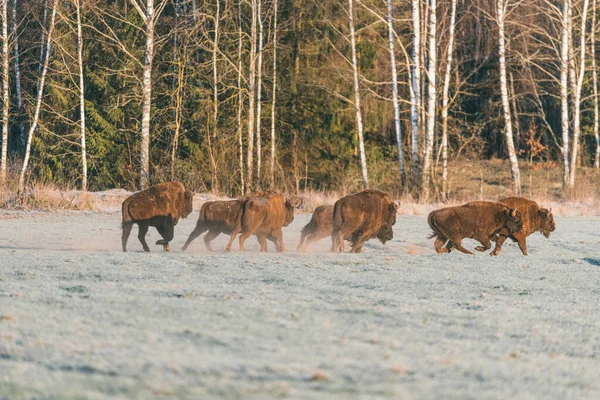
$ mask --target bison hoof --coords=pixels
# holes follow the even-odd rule
[[[486,248],[482,246],[477,246],[475,249],[480,252],[482,252],[486,251]]]
[[[170,247],[168,243],[164,244],[163,245],[163,250],[167,252],[170,252]]]

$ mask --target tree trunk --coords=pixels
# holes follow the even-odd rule
[[[270,177],[270,187],[275,188],[275,178],[274,171],[276,148],[276,135],[275,131],[276,121],[276,104],[277,82],[277,38],[278,6],[278,0],[274,0],[274,5],[273,3],[274,11],[273,40],[273,60],[272,97],[271,120],[271,132]]]
[[[355,99],[354,103],[356,115],[356,119],[361,165],[363,184],[364,190],[369,187],[368,181],[367,166],[364,142],[362,115],[360,107],[360,98],[358,74],[358,69],[356,51],[355,31],[354,26],[353,4],[354,0],[348,0],[348,6],[350,34],[352,53],[353,80],[354,94]]]
[[[388,14],[387,18],[390,55],[392,78],[392,90],[394,113],[394,119],[397,145],[399,161],[400,179],[401,186],[405,189],[406,188],[405,183],[406,180],[404,162],[404,158],[402,142],[402,135],[400,121],[400,112],[398,98],[398,92],[397,75],[394,40],[392,12],[392,0],[387,0]]]
[[[86,140],[85,108],[85,101],[83,59],[83,43],[81,19],[81,0],[77,0],[76,6],[77,16],[78,51],[79,81],[80,103],[80,135],[81,145],[82,167],[82,181],[81,185],[83,191],[87,191],[88,184],[87,181],[87,163]]]
[[[579,73],[577,78],[577,82],[574,101],[575,109],[573,132],[570,173],[569,185],[572,189],[575,184],[575,179],[577,164],[577,160],[579,144],[579,140],[581,127],[581,93],[585,69],[586,44],[585,46],[587,15],[589,0],[584,0],[581,24],[580,45],[580,56]]]
[[[17,105],[19,114],[21,114],[23,110],[23,105],[21,85],[20,57],[19,50],[18,30],[17,29],[18,25],[17,12],[18,4],[18,0],[14,0],[12,11],[13,25],[13,31],[12,29],[14,43],[13,50],[14,50],[15,70],[15,81],[17,100]],[[25,127],[22,121],[19,124],[21,148],[25,148],[26,142]]]
[[[9,90],[9,65],[8,42],[8,0],[1,0],[2,16],[2,61],[3,65],[2,70],[3,109],[2,114],[2,139],[0,169],[0,182],[5,182],[7,177],[8,137],[8,133],[9,107],[10,103]]]
[[[154,0],[146,0],[146,45],[143,66],[142,89],[142,114],[141,133],[142,137],[140,155],[140,174],[139,189],[143,190],[149,187],[150,183],[150,159],[149,155],[150,147],[150,124],[152,85],[152,79],[151,81],[154,46],[154,27],[155,21],[154,4]]]
[[[413,184],[418,187],[419,179],[419,150],[418,146],[419,130],[420,95],[420,82],[421,78],[420,53],[420,9],[419,0],[412,0],[413,43],[412,54],[413,61],[412,70],[411,111],[411,128],[412,126],[411,137],[412,165]]]
[[[447,53],[446,68],[444,78],[444,84],[442,94],[442,196],[443,200],[448,200],[448,170],[447,166],[448,162],[448,119],[449,97],[449,89],[453,56],[453,50],[456,15],[457,0],[452,0],[451,7],[451,17],[449,31],[449,40]]]
[[[54,29],[58,0],[54,0],[52,9],[50,25],[47,38],[46,45],[45,57],[39,84],[38,85],[38,90],[34,115],[32,123],[29,129],[28,136],[22,168],[20,173],[18,186],[20,192],[24,190],[25,177],[25,173],[28,167],[32,143],[33,135],[37,127],[41,106],[42,99],[49,62],[52,36]]]
[[[217,61],[218,45],[219,35],[220,13],[220,0],[216,0],[216,12],[214,30],[212,59],[213,75],[213,137],[217,137],[218,104],[218,84]]]
[[[561,112],[562,142],[562,150],[564,170],[563,173],[563,189],[566,189],[568,183],[569,171],[569,116],[568,93],[568,81],[569,59],[569,24],[568,20],[570,4],[570,0],[563,0],[562,22],[561,43],[561,76],[560,80],[561,92]]]
[[[599,123],[599,112],[598,95],[597,72],[595,43],[596,21],[596,13],[597,1],[593,0],[593,12],[591,34],[591,53],[592,63],[593,85],[594,109],[594,135],[596,143],[596,150],[593,167],[597,169],[600,168],[600,146]]]
[[[238,99],[237,122],[239,153],[240,183],[240,190],[242,195],[245,193],[243,149],[243,133],[242,120],[243,96],[241,84],[242,76],[242,55],[243,43],[242,20],[241,16],[242,0],[239,0],[238,5],[238,21],[239,25],[238,42],[238,70],[237,81]]]
[[[428,75],[428,101],[426,125],[425,150],[422,177],[422,187],[423,201],[428,203],[430,191],[430,171],[432,162],[433,146],[436,118],[437,90],[437,45],[436,41],[437,27],[437,18],[436,14],[437,0],[430,0],[429,18],[430,17],[428,32],[429,52]]]
[[[257,101],[256,106],[257,110],[256,115],[256,121],[257,125],[256,130],[257,158],[257,180],[256,184],[260,190],[261,186],[262,152],[261,118],[262,102],[262,71],[263,49],[263,31],[262,8],[262,0],[258,0],[258,9],[257,16],[258,20],[259,36],[258,58],[257,77]]]
[[[251,0],[252,12],[251,37],[251,47],[249,73],[249,96],[248,123],[247,163],[247,181],[246,192],[252,191],[254,187],[253,184],[253,162],[254,140],[255,114],[255,106],[256,90],[255,86],[256,68],[256,59],[257,13],[257,0]]]
[[[508,148],[514,195],[521,196],[520,172],[518,162],[513,140],[513,136],[509,101],[508,96],[505,51],[505,38],[504,34],[505,10],[505,0],[497,0],[497,20],[499,28],[499,56],[500,78],[502,102],[505,125],[505,135],[507,148]]]

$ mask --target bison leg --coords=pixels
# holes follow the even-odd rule
[[[300,242],[297,247],[297,251],[305,251],[307,245],[305,243],[307,238],[309,238],[314,235],[312,234],[308,234],[304,231],[301,232],[301,237]]]
[[[481,236],[480,237],[479,235],[474,238],[479,241],[483,246],[477,246],[475,249],[478,251],[483,252],[491,248],[491,243],[489,237]]]
[[[500,235],[496,241],[496,244],[494,249],[490,254],[490,255],[495,256],[499,254],[503,244],[507,238],[506,236]]]
[[[203,233],[207,230],[207,229],[200,224],[197,224],[195,228],[189,236],[187,240],[182,249],[184,251],[186,251],[188,247],[191,243],[194,240]],[[206,236],[205,238],[205,244],[206,242]]]
[[[243,232],[241,235],[240,233],[239,242],[240,251],[244,252],[244,243],[252,234],[248,232]],[[259,238],[259,242],[260,244],[260,240]],[[262,249],[262,245],[261,243],[261,247]],[[233,239],[233,234],[232,237]],[[265,246],[266,248],[266,243]]]
[[[241,228],[237,228],[237,226],[233,231],[231,235],[230,239],[225,249],[225,252],[229,252],[231,251],[231,247],[235,238],[240,232]]]
[[[267,252],[267,247],[266,236],[263,234],[258,234],[257,236],[256,234],[260,247],[260,252]]]
[[[443,247],[447,240],[446,238],[442,238],[438,236],[435,241],[434,246],[435,249],[437,253],[441,254],[442,253],[447,253],[451,251],[447,248]]]
[[[282,230],[281,229],[277,229],[276,231],[271,232],[270,239],[271,240],[275,243],[277,253],[278,252],[285,252],[285,246],[284,246]]]
[[[157,245],[162,245],[165,251],[170,251],[169,242],[173,239],[174,235],[174,222],[172,218],[168,217],[162,224],[156,227],[157,230],[163,239],[156,242]]]
[[[462,246],[462,242],[461,239],[457,239],[459,240],[452,240],[453,243],[458,250],[466,254],[473,255],[473,253]]]
[[[522,232],[517,232],[511,236],[516,239],[518,243],[519,247],[522,252],[522,254],[526,256],[528,255],[526,243],[526,235]]]
[[[141,243],[143,247],[144,251],[149,252],[150,250],[146,242],[145,237],[148,231],[148,225],[144,224],[138,224],[139,227],[138,238]]]
[[[216,238],[222,232],[219,230],[209,230],[209,232],[204,236],[204,240],[205,246],[207,250],[213,252],[210,242]]]
[[[276,251],[277,252],[281,252],[281,248],[278,240],[275,236],[269,235],[268,234],[267,239],[270,241],[274,244]]]
[[[127,251],[126,247],[127,245],[128,238],[132,229],[133,223],[132,221],[127,221],[129,222],[124,222],[122,225],[122,248],[123,252]]]

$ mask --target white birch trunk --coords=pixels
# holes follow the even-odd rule
[[[259,189],[261,186],[262,150],[261,120],[262,104],[262,71],[263,49],[263,31],[262,8],[262,0],[258,0],[258,9],[257,16],[258,20],[259,36],[258,58],[257,77],[257,101],[256,106],[257,110],[256,115],[256,122],[257,126],[256,130],[257,158],[257,181],[256,183]]]
[[[270,171],[270,187],[275,188],[275,178],[274,169],[276,149],[276,134],[275,130],[276,122],[276,104],[277,82],[277,44],[278,0],[273,0],[274,14],[273,37],[273,61],[272,96],[271,119],[271,138]]]
[[[596,150],[593,167],[597,169],[600,168],[600,146],[599,123],[599,112],[598,95],[597,72],[595,42],[595,34],[597,25],[596,18],[596,13],[597,1],[593,0],[593,12],[591,34],[591,53],[592,63],[593,85],[594,109],[594,136],[596,143]]]
[[[220,0],[216,0],[216,12],[214,30],[213,52],[212,56],[213,76],[213,137],[217,137],[218,106],[218,83],[217,60],[218,46],[219,36],[220,14]]]
[[[42,24],[42,31],[41,44],[39,58],[39,62],[38,67],[39,73],[41,73],[43,68],[43,63],[45,54],[46,30],[47,19],[48,5],[48,0],[45,0],[44,5]]]
[[[442,155],[442,198],[447,201],[448,197],[448,128],[449,90],[452,66],[453,54],[454,36],[456,20],[456,14],[457,0],[452,0],[451,7],[451,17],[449,31],[449,40],[447,53],[446,68],[444,78],[444,82],[442,94]]]
[[[243,39],[241,11],[242,3],[243,0],[239,0],[238,5],[238,21],[239,25],[238,40],[238,70],[237,81],[238,99],[237,122],[238,135],[239,155],[240,181],[240,187],[241,195],[245,193],[243,149],[243,133],[242,120],[243,96],[241,84],[242,76],[242,59]]]
[[[252,12],[251,37],[251,47],[249,73],[249,98],[248,121],[248,132],[247,155],[247,180],[246,192],[253,191],[253,162],[254,140],[255,116],[255,106],[256,90],[255,86],[256,70],[256,57],[257,15],[257,0],[251,0]]]
[[[423,201],[428,203],[430,191],[430,178],[436,117],[437,91],[437,42],[436,38],[437,30],[437,18],[436,14],[437,0],[430,0],[428,37],[429,51],[428,76],[428,104],[426,116],[426,130],[424,158],[422,176],[422,187]]]
[[[46,42],[46,46],[45,57],[39,84],[38,85],[38,90],[33,120],[29,129],[28,136],[22,168],[20,173],[18,186],[20,192],[24,190],[25,177],[26,169],[27,171],[30,155],[33,135],[37,127],[41,106],[46,77],[48,69],[51,47],[52,34],[53,34],[57,9],[58,4],[58,0],[54,0],[52,9],[50,25]]]
[[[569,172],[569,116],[568,93],[569,50],[569,16],[570,0],[563,0],[562,22],[561,45],[561,74],[560,78],[561,96],[561,116],[562,138],[562,150],[564,170],[563,173],[563,188],[567,187]]]
[[[506,143],[509,154],[514,195],[521,196],[520,172],[517,157],[514,145],[510,109],[508,95],[505,50],[504,22],[505,18],[505,0],[497,0],[497,19],[499,30],[499,56],[500,78],[502,102],[505,125],[505,133]]]
[[[400,121],[400,112],[398,98],[397,74],[395,54],[394,37],[392,11],[392,0],[387,0],[388,13],[387,18],[390,55],[392,78],[392,92],[394,112],[394,120],[399,161],[400,179],[401,186],[405,189],[405,175],[404,158],[402,142],[402,135]]]
[[[77,0],[76,4],[77,18],[78,49],[79,82],[80,102],[80,135],[81,145],[82,167],[82,190],[87,192],[87,162],[86,139],[85,108],[85,101],[83,59],[83,43],[81,19],[81,0]]]
[[[17,101],[17,106],[20,115],[23,110],[23,105],[21,85],[20,59],[18,33],[17,29],[18,25],[17,12],[18,4],[18,0],[14,0],[13,8],[12,9],[13,27],[12,31],[14,44],[13,49],[14,53],[15,73],[15,82]],[[22,121],[19,125],[21,146],[25,148],[26,142],[25,127]]]
[[[569,185],[572,189],[575,184],[575,179],[577,164],[579,141],[581,126],[581,94],[585,69],[585,65],[586,47],[585,43],[586,39],[586,31],[587,15],[589,0],[584,0],[582,17],[581,22],[580,47],[580,62],[574,101],[575,108],[574,113],[573,138],[572,145],[570,174]]]
[[[3,98],[2,125],[2,139],[0,169],[0,182],[5,182],[7,177],[8,151],[8,134],[9,106],[10,102],[9,93],[9,65],[8,42],[8,0],[1,0],[2,16],[2,83]]]
[[[419,130],[420,95],[421,68],[420,63],[420,24],[420,9],[419,0],[412,0],[413,43],[412,56],[413,60],[412,71],[411,110],[411,128],[412,126],[411,137],[412,165],[413,183],[416,187],[419,182],[419,150],[418,146]]]
[[[364,142],[362,115],[360,107],[360,98],[357,61],[356,50],[356,45],[354,24],[353,5],[354,0],[348,0],[349,23],[352,55],[353,79],[354,95],[355,99],[354,103],[356,115],[357,130],[358,134],[362,176],[364,189],[367,189],[369,185],[368,182],[367,166]]]
[[[149,187],[150,181],[150,159],[149,155],[150,147],[150,122],[152,91],[152,79],[151,81],[154,46],[154,27],[155,21],[154,4],[154,0],[146,0],[146,8],[145,12],[146,20],[146,46],[143,66],[142,89],[142,112],[141,133],[142,137],[140,153],[140,176],[139,189],[143,190]]]

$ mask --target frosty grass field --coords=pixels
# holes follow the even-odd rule
[[[134,227],[127,255],[120,251],[120,213],[71,212],[47,213],[7,211],[0,213],[0,397],[4,399],[39,398],[289,398],[293,399],[364,398],[432,399],[437,398],[585,398],[600,399],[600,217],[557,217],[557,229],[548,241],[538,233],[528,239],[530,257],[523,257],[515,243],[507,242],[500,256],[451,254],[435,255],[425,216],[398,216],[394,240],[385,245],[370,240],[364,254],[327,254],[329,239],[315,244],[308,255],[295,253],[300,231],[311,215],[301,214],[283,231],[288,253],[258,254],[256,238],[249,239],[246,253],[222,253],[228,236],[220,236],[214,243],[215,253],[207,254],[199,237],[185,254],[179,250],[196,223],[198,210],[177,226],[171,254],[152,244],[160,237],[152,227],[147,238],[153,253],[143,253]],[[475,248],[474,241],[466,241],[466,247]]]

